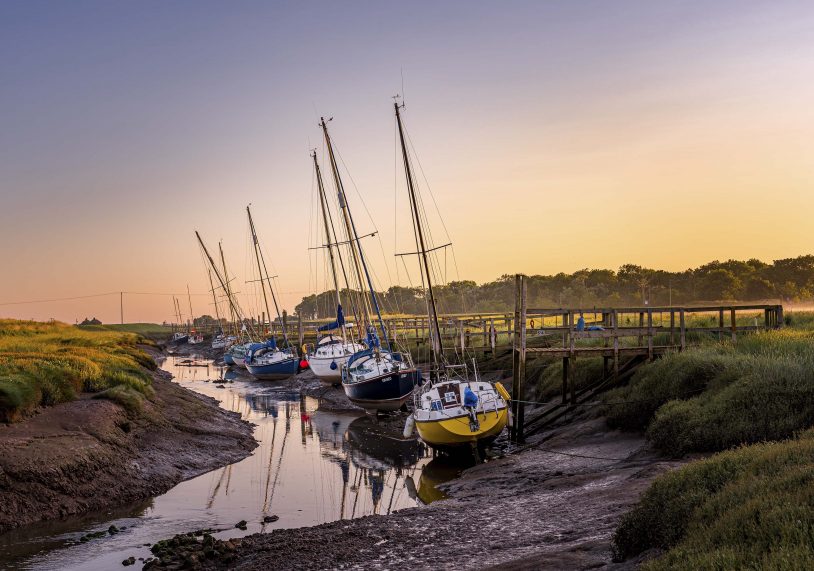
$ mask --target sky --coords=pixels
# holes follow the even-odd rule
[[[453,243],[457,270],[446,277],[486,282],[508,273],[548,274],[590,267],[617,268],[625,262],[678,271],[716,259],[779,259],[813,252],[809,213],[814,212],[814,4],[806,1],[753,1],[259,2],[149,1],[139,2],[6,0],[0,8],[0,316],[73,321],[94,315],[108,323],[120,320],[120,295],[47,302],[43,301],[123,291],[125,322],[172,320],[172,293],[192,292],[193,313],[212,313],[207,275],[193,232],[197,229],[212,248],[220,239],[243,295],[251,292],[245,207],[250,203],[266,255],[273,263],[283,306],[290,311],[301,298],[326,284],[316,245],[311,147],[325,157],[317,119],[324,114],[342,159],[349,199],[362,233],[379,231],[365,243],[381,286],[414,284],[392,255],[408,248],[399,233],[410,223],[396,148],[392,95],[404,95],[404,120],[420,165],[422,191],[437,202],[436,241],[442,243],[443,223]]]

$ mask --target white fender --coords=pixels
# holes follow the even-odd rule
[[[407,417],[403,433],[404,438],[408,438],[412,436],[415,426],[415,420],[412,414]]]

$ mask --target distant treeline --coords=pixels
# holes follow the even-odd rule
[[[814,255],[777,260],[770,264],[754,259],[746,260],[714,261],[696,268],[678,272],[651,269],[631,264],[624,265],[617,271],[606,269],[584,269],[571,274],[562,273],[548,276],[538,275],[528,276],[528,299],[530,307],[612,307],[638,305],[662,306],[703,302],[770,300],[797,301],[814,299]],[[514,275],[504,275],[494,281],[479,285],[469,280],[451,282],[434,288],[440,312],[447,313],[488,312],[506,312],[514,309]],[[378,294],[387,313],[423,314],[427,311],[422,288],[394,287]],[[328,318],[334,315],[333,291],[304,297],[294,310],[305,318]]]

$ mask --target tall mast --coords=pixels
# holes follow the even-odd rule
[[[415,190],[412,172],[404,136],[399,104],[396,100],[394,105],[402,154],[412,210],[413,218],[422,264],[422,269],[425,276],[429,298],[428,303],[428,311],[432,326],[431,344],[435,363],[437,367],[443,357],[443,349],[439,323],[431,278],[431,274],[423,230],[421,224],[421,218]]]
[[[316,151],[312,151],[312,155],[320,198],[320,202],[326,238],[326,246],[328,250],[332,275],[335,291],[335,302],[338,308],[341,305],[340,291],[335,258],[333,248],[335,240],[332,240],[326,200],[321,173],[317,159]],[[343,341],[346,341],[346,328],[343,322],[340,327]]]
[[[265,281],[261,264],[259,250],[259,244],[249,206],[246,207],[252,237],[253,247],[257,263],[258,271],[266,313],[269,319],[270,327],[273,333],[273,322],[269,308],[265,285]]]
[[[344,187],[342,183],[325,120],[321,117],[321,124],[324,134],[334,177],[337,188],[339,202],[343,215],[359,280],[363,284],[362,269],[364,273],[370,294],[370,300],[377,315],[382,336],[390,350],[390,341],[385,328],[374,287],[366,263],[358,234],[350,212]],[[363,306],[367,323],[372,324],[368,300],[365,298]]]
[[[231,288],[224,253],[222,247],[222,242],[218,242],[221,261],[223,272],[223,276],[225,284],[224,291],[227,296],[227,299],[231,300],[232,296]],[[231,320],[235,328],[234,332],[239,337],[241,337],[240,330],[237,325],[238,320],[231,303],[229,305]]]
[[[182,319],[182,315],[180,309],[180,304],[177,298],[174,295],[173,299],[177,318],[178,319],[179,329],[183,326]]]
[[[280,322],[284,340],[288,341],[287,329],[285,324],[282,319],[271,279],[268,273],[265,260],[262,251],[259,246],[259,241],[257,237],[252,217],[248,205],[247,212],[249,217],[250,226],[255,247],[255,252],[258,257],[258,266],[261,280],[264,280],[263,275],[265,271],[265,278],[268,282],[269,288],[276,314]],[[267,300],[266,302],[266,309],[269,316],[270,323],[272,322],[270,313],[268,309]],[[265,300],[265,287],[263,290]],[[262,263],[262,268],[260,267]]]
[[[225,292],[227,290],[227,297],[231,308],[234,313],[243,324],[247,324],[250,332],[256,334],[251,323],[243,319],[242,313],[234,300],[228,287],[228,284],[221,275],[215,263],[208,250],[204,244],[198,232],[196,230],[195,233],[196,237],[218,280]]]
[[[190,327],[195,324],[194,323],[194,316],[192,308],[191,300],[191,296],[190,291],[188,283],[187,285],[188,301],[190,313]]]
[[[352,220],[343,186],[336,162],[330,137],[327,130],[326,122],[323,116],[320,124],[323,130],[330,161],[332,173],[337,191],[338,200],[345,227],[359,291],[365,290],[360,259],[360,251],[361,245],[355,239],[355,234]],[[358,301],[363,313],[362,318],[363,323],[359,323],[359,332],[362,336],[367,324],[371,323],[369,303],[366,296],[362,295]]]
[[[213,300],[217,323],[218,329],[222,330],[217,299],[214,286],[212,279],[212,273],[210,268],[207,268],[208,276],[210,284],[210,290],[213,296]]]

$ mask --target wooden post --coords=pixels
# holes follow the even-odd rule
[[[734,308],[730,308],[730,315],[731,337],[733,344],[737,339],[737,335],[736,331],[737,327],[736,322],[736,311]]]
[[[566,404],[568,399],[568,395],[569,367],[569,358],[565,356],[562,360],[562,403]]]
[[[614,371],[614,377],[618,380],[620,363],[619,362],[619,347],[618,324],[618,315],[616,310],[614,309],[611,315],[613,331]]]
[[[719,309],[718,324],[718,336],[719,342],[723,342],[724,315],[723,309]]]
[[[640,333],[638,337],[637,346],[642,348],[643,344],[643,336],[641,335],[641,331],[644,327],[644,312],[639,311],[639,322],[638,326],[640,330]]]
[[[670,345],[673,346],[675,345],[675,312],[671,307],[670,312]]]
[[[680,310],[680,351],[684,351],[686,347],[686,338],[685,315],[685,311],[682,307]]]
[[[776,327],[781,328],[785,326],[784,317],[784,309],[782,305],[778,305],[776,309]]]
[[[464,320],[458,319],[458,324],[460,340],[460,347],[463,355],[465,353],[466,348],[465,333],[465,327]]]
[[[512,438],[514,442],[521,442],[523,438],[523,432],[525,405],[520,402],[523,398],[523,383],[525,376],[526,352],[526,284],[524,275],[518,274],[516,278],[516,285],[515,328],[513,339],[513,363],[512,404],[513,419]]]
[[[569,335],[570,341],[569,345],[568,370],[569,382],[571,398],[571,403],[575,404],[575,387],[574,370],[575,348],[574,320],[574,316],[573,312],[569,312]]]
[[[648,358],[651,362],[654,357],[653,342],[653,320],[652,309],[648,309],[647,314],[648,329],[647,333],[648,339]]]
[[[493,354],[495,350],[497,337],[497,333],[495,327],[494,320],[493,317],[490,321],[490,346]]]
[[[298,313],[297,317],[298,321],[298,335],[299,345],[301,348],[304,342],[304,328],[301,314]]]
[[[562,344],[563,349],[568,348],[568,340],[570,334],[568,330],[569,317],[569,313],[562,313],[562,325],[563,329]]]

